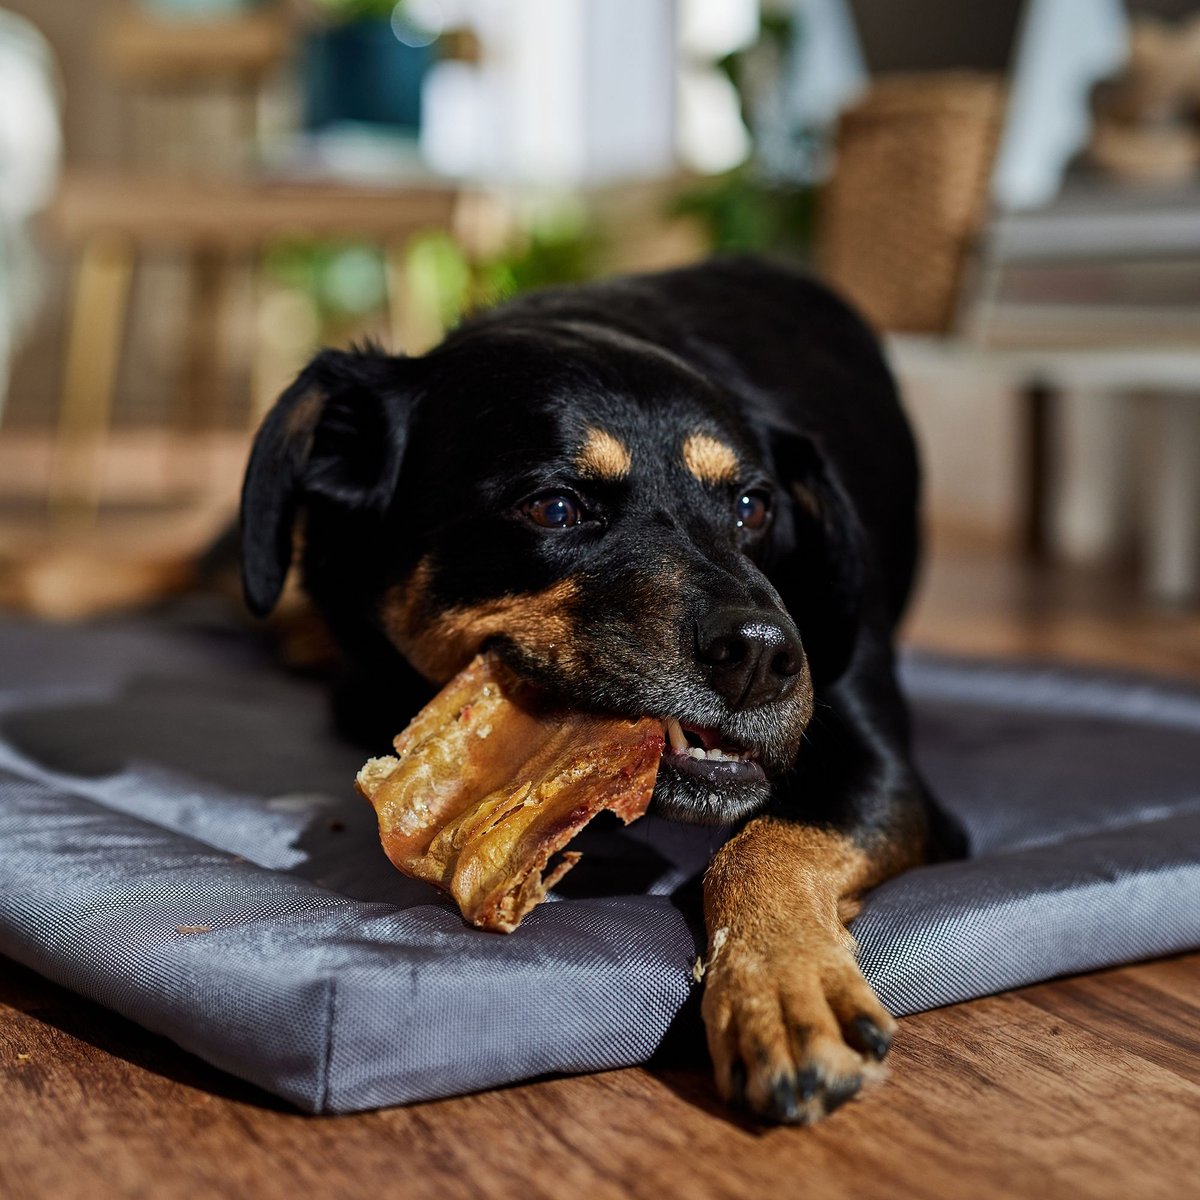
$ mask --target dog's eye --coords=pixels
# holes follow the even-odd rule
[[[755,531],[763,529],[767,523],[770,510],[770,498],[768,493],[760,489],[754,489],[741,494],[735,504],[736,525],[740,529]]]
[[[569,528],[578,524],[585,518],[579,501],[573,496],[563,493],[546,493],[535,497],[525,504],[524,511],[527,517],[535,524],[544,528],[557,530]]]

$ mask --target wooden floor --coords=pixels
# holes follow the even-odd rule
[[[554,1080],[432,1104],[343,1118],[305,1118],[108,1013],[7,964],[0,963],[0,1196],[5,1200],[131,1197],[459,1197],[773,1197],[903,1197],[1190,1198],[1200,1193],[1200,954],[1057,982],[904,1019],[892,1058],[892,1079],[814,1130],[755,1129],[716,1104],[703,1064]],[[1200,617],[1146,609],[1126,585],[1099,575],[1019,570],[998,555],[958,550],[938,554],[907,634],[912,641],[955,651],[1100,660],[1200,676]]]
[[[1193,956],[1046,985],[906,1019],[893,1054],[892,1079],[817,1128],[758,1130],[716,1105],[705,1073],[697,1069],[627,1070],[589,1077],[560,1079],[431,1104],[342,1118],[301,1117],[100,1010],[19,971],[0,984],[0,1191],[8,1200],[128,1197],[411,1197],[636,1198],[694,1200],[701,1197],[933,1197],[1112,1197],[1146,1199],[1195,1197],[1200,1173],[1200,957]]]

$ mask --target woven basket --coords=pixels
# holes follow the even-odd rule
[[[862,101],[844,114],[839,127],[834,175],[823,196],[818,239],[818,262],[824,274],[880,329],[942,333],[952,326],[967,257],[988,211],[989,183],[1003,116],[1005,92],[1001,77],[976,73],[948,72],[880,77]]]

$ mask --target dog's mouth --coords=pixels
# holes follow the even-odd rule
[[[655,785],[651,811],[660,816],[684,822],[717,825],[730,824],[761,810],[770,800],[771,788],[767,772],[759,757],[759,750],[734,741],[714,728],[666,717],[663,722],[666,741]]]
[[[664,745],[650,810],[658,816],[682,822],[719,825],[730,824],[761,811],[770,801],[773,783],[787,772],[797,753],[799,737],[809,715],[802,705],[783,705],[726,715],[703,693],[689,698],[687,684],[674,685],[669,677],[643,682],[636,688],[625,679],[620,686],[601,680],[602,686],[581,686],[582,681],[571,681],[568,687],[545,665],[525,654],[512,642],[497,640],[492,643],[513,673],[552,705],[638,720],[650,714],[663,725]],[[674,706],[691,708],[686,717]]]
[[[669,717],[663,720],[667,743],[664,749],[663,762],[677,771],[714,785],[733,782],[766,782],[766,773],[758,758],[758,750],[730,742],[719,731]]]

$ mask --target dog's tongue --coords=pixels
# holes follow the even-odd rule
[[[468,922],[491,931],[511,932],[580,856],[567,851],[547,870],[550,859],[602,810],[610,809],[627,823],[643,815],[649,803],[664,745],[663,724],[650,717],[635,722],[542,708],[492,657],[480,655],[445,687],[394,741],[396,756],[369,760],[358,774],[357,787],[376,809],[383,848],[396,868],[450,892]]]

